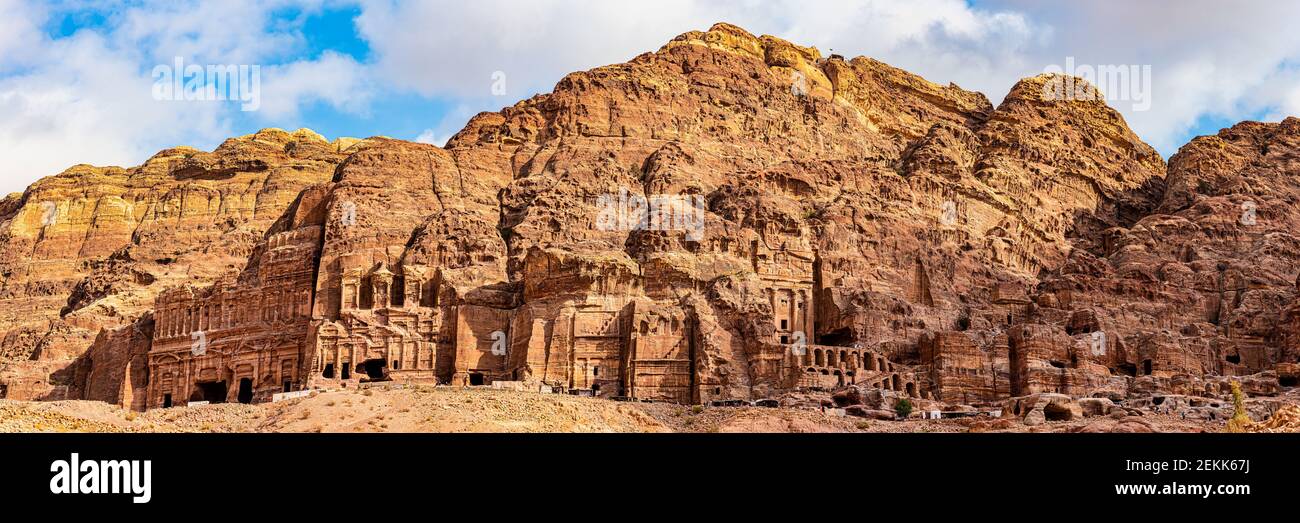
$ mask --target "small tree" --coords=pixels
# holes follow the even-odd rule
[[[1254,424],[1248,415],[1244,406],[1244,395],[1239,382],[1235,380],[1231,382],[1231,390],[1233,398],[1233,403],[1234,411],[1233,416],[1228,422],[1225,428],[1225,432],[1236,433],[1247,432],[1248,427]]]
[[[909,416],[913,409],[913,405],[908,398],[900,398],[895,405],[895,412],[900,419],[905,419]]]

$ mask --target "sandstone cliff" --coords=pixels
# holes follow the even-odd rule
[[[22,194],[9,196],[0,206],[0,275],[0,369],[12,396],[37,398],[54,391],[45,375],[85,351],[102,331],[134,322],[152,308],[158,291],[172,285],[210,282],[226,272],[240,269],[265,231],[306,186],[327,181],[345,156],[342,141],[333,143],[306,129],[292,133],[272,129],[226,141],[212,153],[181,147],[161,151],[140,166],[128,169],[79,165],[35,183]],[[2,368],[27,359],[36,372]]]
[[[143,408],[206,400],[264,401],[277,392],[387,378],[462,384],[517,382],[594,394],[690,403],[768,398],[790,391],[857,384],[947,403],[985,403],[1038,392],[1083,395],[1223,394],[1221,375],[1257,374],[1255,395],[1294,386],[1300,312],[1296,297],[1295,118],[1279,124],[1247,123],[1192,142],[1167,164],[1101,101],[1047,99],[1043,94],[1058,77],[1047,75],[1021,80],[996,108],[981,94],[940,85],[868,58],[823,57],[819,51],[720,23],[624,63],[570,74],[553,91],[474,118],[444,148],[376,138],[345,149],[306,132],[267,131],[231,141],[212,153],[172,149],[131,170],[76,167],[4,201],[4,346],[11,359],[57,362],[0,377],[12,396],[95,399]],[[674,203],[659,217],[626,217],[629,208],[668,197]],[[194,333],[212,341],[209,354],[190,356]],[[31,383],[54,372],[56,384]]]

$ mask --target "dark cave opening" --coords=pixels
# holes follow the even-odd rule
[[[365,361],[362,365],[363,369],[358,369],[359,371],[363,370],[370,381],[379,381],[387,379],[385,369],[387,365],[387,361],[384,359],[371,359]]]
[[[843,328],[825,334],[819,337],[819,345],[848,347],[853,345],[857,341],[850,328]]]
[[[224,380],[215,382],[204,382],[196,383],[195,389],[190,398],[190,401],[206,401],[210,403],[224,403],[227,395],[227,386]]]
[[[252,402],[253,396],[252,382],[250,378],[240,378],[237,397],[238,403],[247,404]]]
[[[1069,409],[1065,407],[1053,404],[1047,404],[1043,410],[1046,421],[1071,421],[1073,416]]]

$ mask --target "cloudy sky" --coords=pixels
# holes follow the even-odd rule
[[[224,138],[268,127],[311,128],[328,137],[384,135],[441,144],[475,112],[497,109],[552,87],[565,73],[622,61],[656,49],[676,35],[724,21],[845,56],[868,55],[942,83],[982,91],[996,104],[1017,79],[1057,67],[1138,66],[1131,93],[1111,101],[1141,136],[1167,156],[1192,137],[1245,119],[1274,120],[1300,113],[1300,32],[1292,27],[1300,14],[1300,2],[1134,1],[1043,2],[1032,0],[487,0],[270,0],[64,1],[0,0],[0,193],[19,191],[35,180],[77,163],[134,166],[158,150],[179,144],[211,149]],[[181,92],[159,94],[157,79],[180,58],[186,64],[259,66],[256,111],[237,101],[186,100]]]

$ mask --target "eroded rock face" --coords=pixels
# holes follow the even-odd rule
[[[1092,375],[1150,376],[1162,382],[1149,384],[1146,391],[1180,389],[1188,393],[1216,396],[1227,392],[1226,380],[1200,384],[1200,376],[1249,375],[1275,370],[1295,385],[1290,365],[1297,361],[1296,271],[1300,264],[1300,252],[1294,232],[1300,220],[1295,172],[1300,120],[1290,118],[1279,124],[1243,123],[1212,136],[1196,138],[1170,160],[1167,188],[1157,208],[1127,225],[1112,227],[1090,241],[1081,237],[1064,268],[1045,277],[1039,287],[1037,321],[1063,318],[1052,332],[1075,339],[1074,350],[1057,354],[1089,361]],[[1240,378],[1252,394],[1273,395],[1281,390],[1268,379]],[[1063,373],[1060,380],[1045,380],[1041,386],[1079,395],[1073,376]]]
[[[1034,426],[1050,421],[1070,421],[1083,418],[1085,414],[1084,408],[1069,396],[1061,394],[1041,393],[1023,397],[1012,398],[1006,402],[1002,416],[1021,419],[1025,425]]]
[[[1128,397],[1184,389],[1219,395],[1217,376],[1274,372],[1275,384],[1294,386],[1296,364],[1300,307],[1295,300],[1294,187],[1294,119],[1278,124],[1245,124],[1187,145],[1168,166],[1102,101],[1058,100],[1043,95],[1060,76],[1025,78],[994,108],[982,94],[933,83],[868,58],[822,57],[818,51],[720,23],[624,63],[571,74],[548,93],[475,118],[443,148],[386,139],[371,139],[344,150],[303,134],[271,133],[199,158],[171,152],[147,163],[187,198],[158,200],[154,214],[192,225],[194,238],[123,219],[50,236],[12,244],[2,258],[20,264],[22,249],[99,255],[75,284],[20,277],[5,285],[39,287],[70,321],[137,287],[158,288],[119,322],[86,323],[71,335],[114,326],[66,375],[71,394],[147,408],[197,401],[269,401],[276,393],[391,379],[471,385],[505,381],[599,396],[692,403],[773,398],[794,390],[857,386],[947,404],[1000,404],[1009,398],[1035,398],[1025,412],[1084,413],[1071,396]],[[165,245],[185,254],[199,244],[240,261],[225,278],[191,268],[187,279],[140,262]],[[0,204],[10,228],[30,222],[45,180],[23,197]],[[287,170],[301,175],[268,196],[221,193],[232,180],[260,188]],[[80,172],[54,178],[72,186],[109,184],[129,175]],[[248,220],[232,231],[208,224],[229,209]],[[139,372],[140,332],[148,332],[144,378]]]
[[[101,339],[100,330],[129,327],[155,306],[154,299],[164,287],[182,284],[205,284],[241,267],[266,230],[307,185],[329,181],[336,165],[344,159],[343,142],[330,142],[309,130],[291,132],[269,129],[252,135],[229,139],[212,153],[184,147],[162,151],[140,166],[128,169],[79,165],[33,184],[25,193],[12,195],[0,203],[0,275],[0,382],[10,382],[11,397],[61,399],[69,383],[49,383],[49,367],[62,367]],[[15,384],[41,382],[41,387],[19,386],[27,392],[13,395]]]

